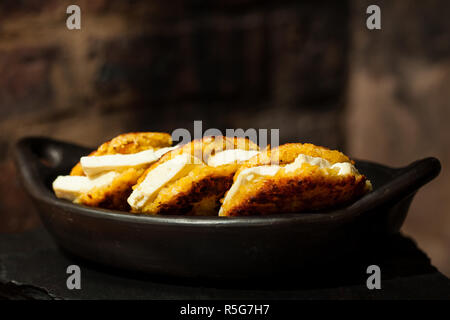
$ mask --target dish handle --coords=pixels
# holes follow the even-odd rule
[[[81,154],[86,153],[87,149],[83,147],[69,144],[55,140],[41,137],[28,137],[20,139],[15,145],[14,156],[16,165],[21,175],[22,181],[27,190],[32,194],[43,194],[50,191],[46,187],[42,177],[51,176],[51,173],[60,172],[62,174],[67,171],[67,163],[63,160],[69,157],[71,153]]]
[[[416,161],[407,166],[402,168],[394,169],[394,178],[387,183],[381,186],[358,201],[351,205],[350,209],[356,212],[364,212],[373,210],[396,201],[414,193],[421,187],[436,177],[440,173],[441,167],[440,161],[432,156]]]

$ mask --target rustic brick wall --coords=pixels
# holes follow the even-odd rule
[[[410,234],[429,255],[433,263],[450,276],[450,200],[449,196],[450,184],[450,132],[449,127],[450,117],[450,21],[446,14],[450,9],[450,2],[441,0],[423,2],[405,1],[376,1],[382,10],[382,31],[368,31],[365,27],[365,8],[374,1],[353,1],[352,9],[352,43],[350,59],[349,98],[347,124],[347,144],[349,152],[355,156],[395,166],[404,166],[417,159],[429,156],[436,156],[442,161],[443,169],[438,179],[426,186],[417,194],[403,229],[405,233]]]
[[[346,82],[349,10],[347,1],[318,3],[312,2],[239,0],[214,2],[197,0],[175,1],[123,1],[113,0],[69,1],[3,0],[0,4],[0,144],[0,231],[19,231],[36,225],[38,220],[19,185],[11,158],[10,145],[20,137],[27,135],[43,135],[93,146],[119,133],[134,130],[170,131],[179,127],[192,129],[194,120],[204,120],[203,128],[280,128],[281,141],[302,139],[334,147],[343,147],[344,141],[340,118]],[[82,11],[82,30],[68,31],[65,25],[66,9],[69,4],[78,4]]]

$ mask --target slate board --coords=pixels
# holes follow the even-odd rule
[[[7,299],[181,299],[363,299],[450,299],[450,280],[431,265],[428,257],[418,249],[414,241],[399,234],[389,238],[384,242],[358,253],[331,266],[325,266],[300,274],[295,278],[283,279],[274,275],[273,279],[262,279],[245,283],[212,283],[197,279],[184,279],[166,278],[132,273],[121,270],[115,270],[73,257],[57,247],[47,232],[43,228],[19,234],[0,234],[0,298]],[[380,265],[382,276],[382,290],[368,290],[366,284],[366,267],[372,264]],[[81,290],[69,290],[66,286],[66,267],[73,264],[79,265],[81,269]]]

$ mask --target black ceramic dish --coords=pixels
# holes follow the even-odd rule
[[[399,230],[405,218],[412,199],[417,190],[439,174],[440,164],[436,158],[428,158],[417,161],[406,167],[396,169],[365,161],[356,161],[357,168],[372,181],[375,190],[348,207],[325,213],[281,214],[263,217],[237,217],[233,218],[217,217],[144,216],[77,205],[55,198],[50,185],[57,175],[66,174],[82,155],[89,153],[90,149],[50,139],[37,137],[23,139],[17,143],[15,152],[16,160],[24,185],[34,201],[44,224],[60,246],[73,254],[92,261],[118,268],[161,275],[223,279],[241,279],[255,276],[265,276],[280,273],[298,272],[302,269],[326,264],[360,248],[369,241],[373,242]]]

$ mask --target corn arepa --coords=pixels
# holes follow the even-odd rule
[[[219,201],[231,186],[234,174],[240,166],[240,162],[246,160],[257,152],[259,147],[247,138],[213,137],[208,136],[191,142],[165,154],[158,161],[151,165],[139,179],[137,185],[133,187],[133,192],[128,200],[133,212],[148,214],[174,214],[197,215],[217,215],[220,205]],[[211,157],[232,150],[244,150],[252,153],[246,154],[238,154],[245,157],[241,160],[237,159],[236,154],[228,158],[229,162],[217,161],[216,166],[208,165],[208,161]],[[174,179],[170,178],[170,168],[178,168],[184,172]],[[142,186],[148,183],[148,191]],[[161,176],[166,176],[166,180],[162,180]],[[145,201],[139,200],[145,198]]]
[[[120,154],[132,154],[151,149],[158,149],[172,146],[172,139],[170,134],[161,132],[132,132],[119,135],[108,141],[100,145],[97,150],[93,151],[89,156],[96,156]],[[70,175],[79,176],[85,175],[80,162],[79,162],[71,169]]]
[[[369,180],[358,172],[349,158],[341,152],[310,144],[290,143],[275,148],[266,150],[242,164],[235,174],[232,187],[227,192],[219,212],[219,216],[240,216],[324,210],[341,206],[354,201],[372,189]]]
[[[163,155],[165,151],[170,151],[172,142],[171,136],[167,133],[153,132],[134,132],[132,133],[122,134],[103,144],[96,150],[86,157],[82,157],[81,161],[71,170],[70,176],[62,176],[57,178],[53,184],[53,188],[57,196],[78,203],[90,206],[126,211],[130,210],[127,200],[132,191],[132,186],[136,184],[139,178],[151,164],[152,162],[156,161]],[[89,158],[86,160],[96,160],[101,164],[97,167],[91,168],[91,174],[86,177],[87,170],[82,166],[83,158]],[[104,158],[111,158],[107,161],[110,165],[100,168]],[[132,161],[134,156],[138,156],[147,152],[146,157],[140,157],[139,161]],[[76,188],[71,191],[71,187],[74,183]],[[115,162],[122,162],[122,165],[116,165]],[[127,161],[131,161],[129,166],[125,165]],[[121,159],[113,159],[117,155]]]

